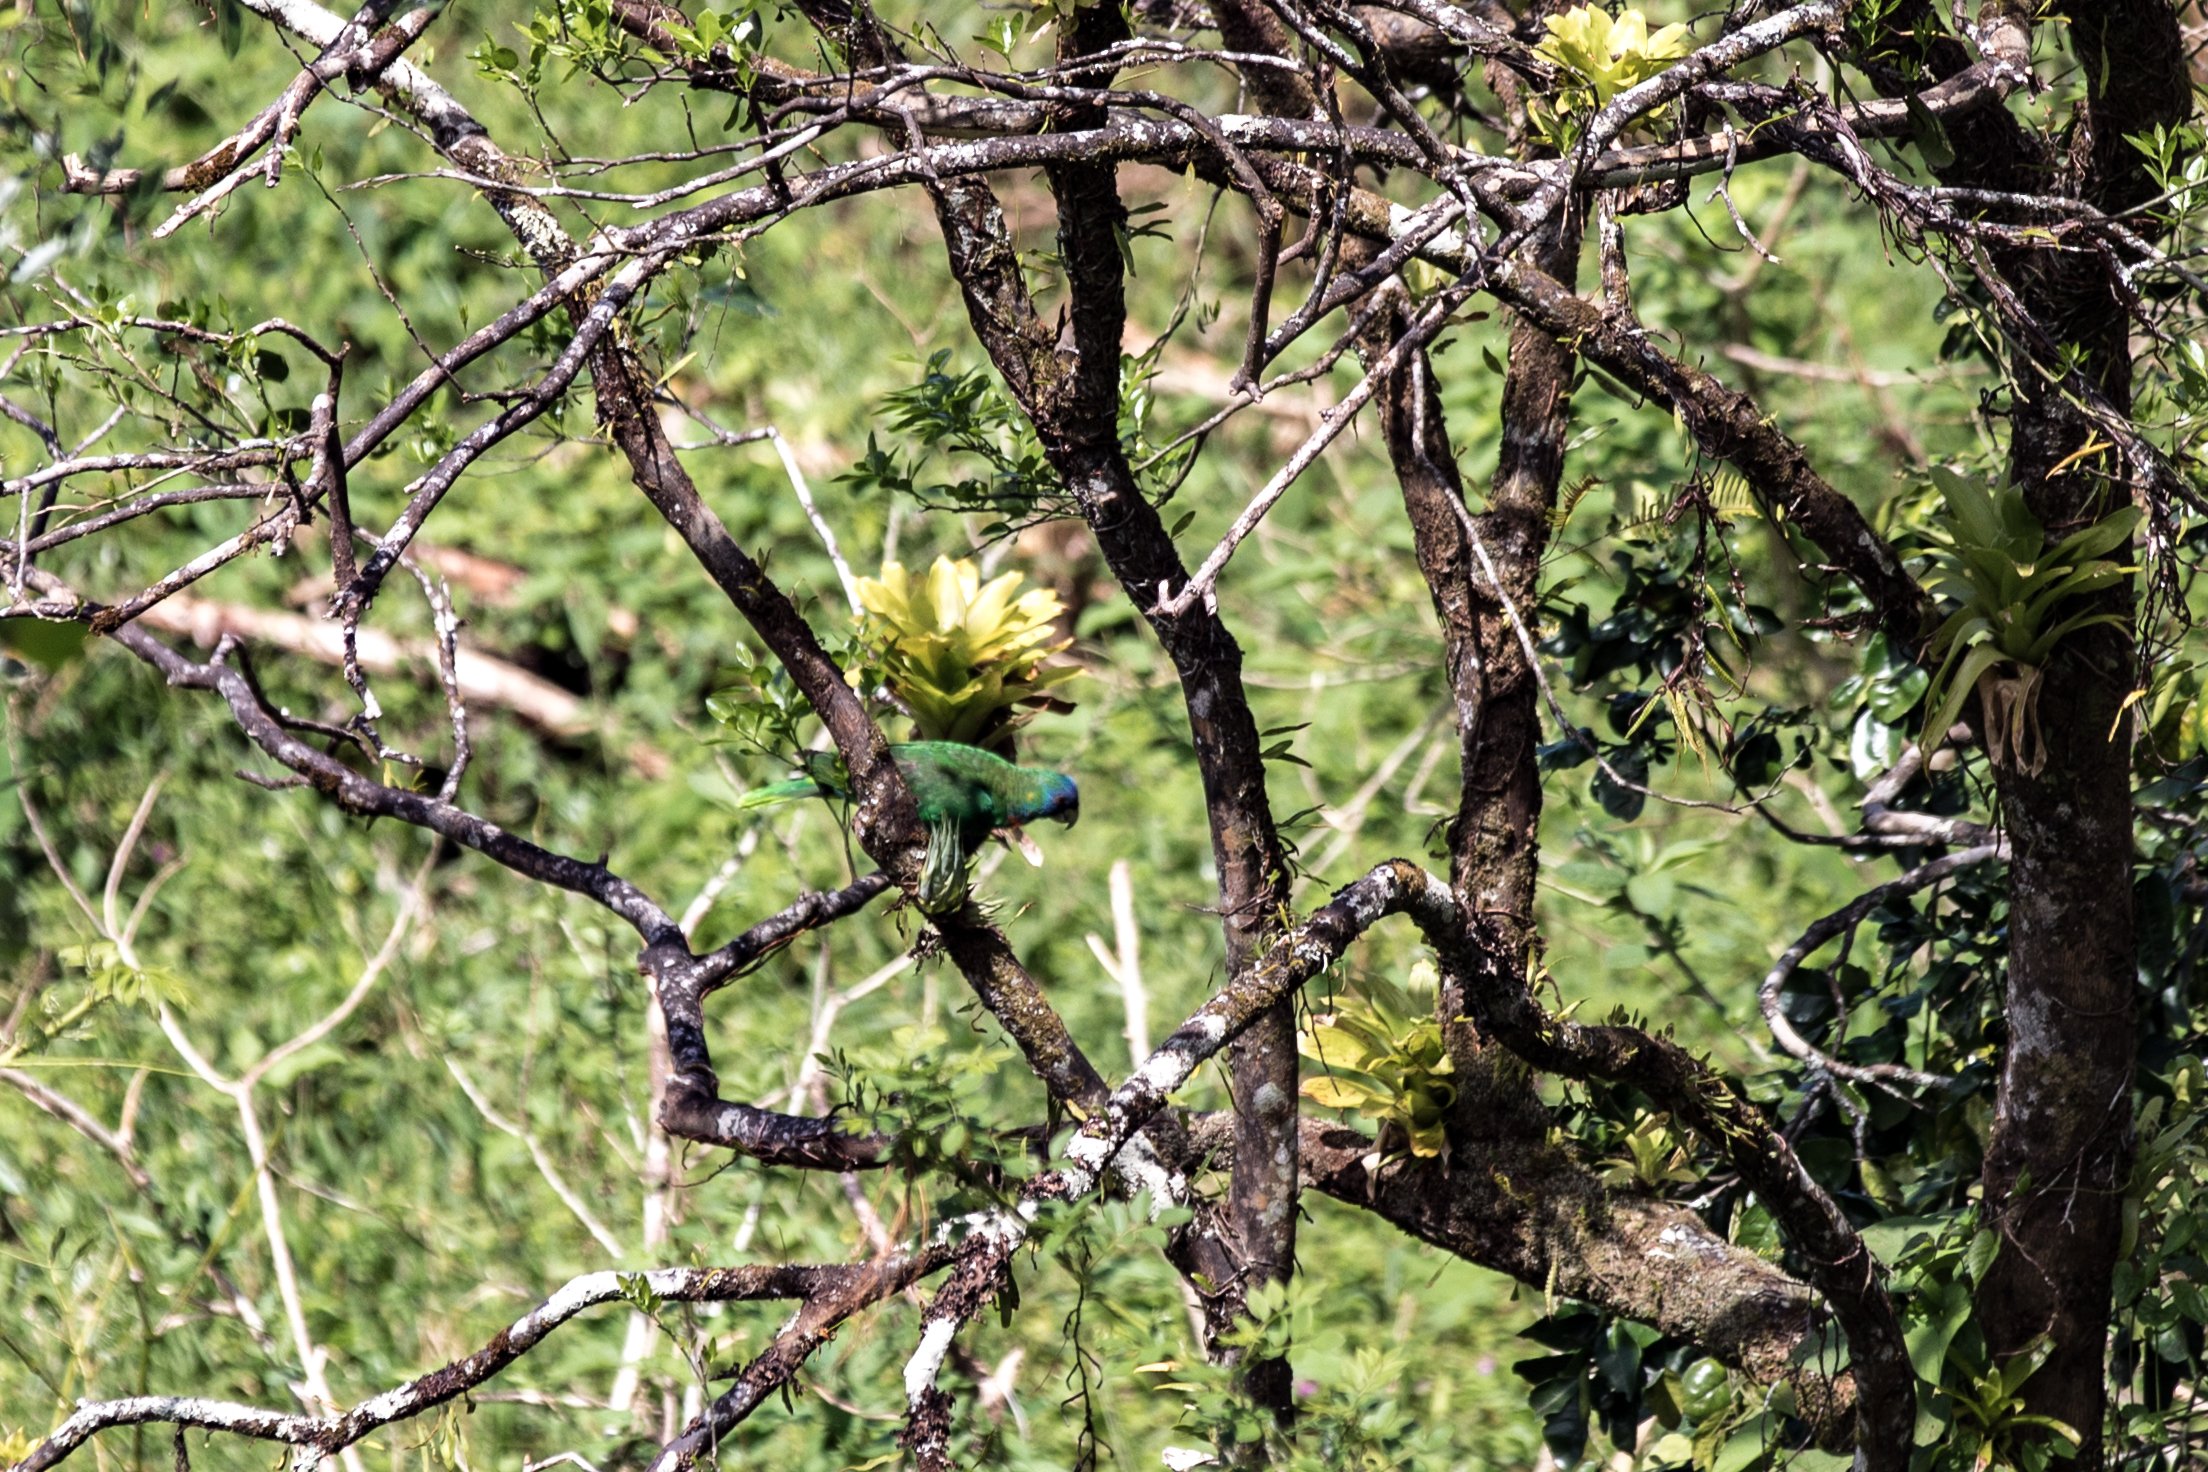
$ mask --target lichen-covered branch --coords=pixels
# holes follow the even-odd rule
[[[1804,1419],[1822,1444],[1844,1447],[1853,1435],[1854,1384],[1851,1372],[1832,1373],[1805,1356],[1832,1317],[1817,1292],[1776,1265],[1714,1233],[1688,1206],[1606,1188],[1591,1172],[1543,1139],[1485,1141],[1481,1150],[1434,1160],[1394,1159],[1374,1166],[1375,1141],[1353,1130],[1306,1120],[1300,1143],[1306,1185],[1351,1206],[1370,1211],[1414,1237],[1554,1297],[1580,1301],[1686,1339],[1762,1385],[1790,1384]]]
[[[1850,1346],[1857,1393],[1855,1445],[1859,1466],[1870,1472],[1897,1472],[1907,1467],[1915,1421],[1915,1383],[1894,1304],[1884,1287],[1882,1269],[1838,1203],[1809,1173],[1787,1139],[1735,1081],[1717,1072],[1672,1041],[1626,1025],[1583,1025],[1548,1013],[1533,996],[1528,952],[1510,949],[1510,936],[1477,918],[1470,927],[1473,949],[1443,952],[1444,985],[1461,985],[1476,1023],[1533,1066],[1562,1076],[1632,1084],[1727,1158],[1800,1254],[1809,1280],[1830,1306]]]
[[[950,1402],[935,1380],[957,1331],[1002,1289],[1002,1275],[1042,1203],[1078,1201],[1093,1192],[1145,1125],[1198,1068],[1340,957],[1353,942],[1386,914],[1410,913],[1427,933],[1451,934],[1455,925],[1455,903],[1445,883],[1406,859],[1386,862],[1336,893],[1326,905],[1273,940],[1258,961],[1184,1021],[1079,1129],[1065,1150],[1065,1164],[1030,1181],[1015,1209],[992,1212],[970,1226],[951,1276],[927,1309],[919,1345],[905,1372],[908,1418],[901,1442],[925,1472],[949,1468]]]
[[[634,1273],[601,1271],[574,1278],[475,1352],[330,1417],[289,1414],[228,1402],[180,1396],[144,1396],[85,1402],[11,1472],[47,1472],[104,1429],[153,1423],[167,1423],[289,1445],[310,1452],[309,1466],[384,1427],[410,1420],[479,1386],[534,1349],[549,1334],[590,1307],[630,1300],[641,1292],[672,1303],[796,1299],[805,1302],[799,1318],[838,1320],[942,1266],[950,1255],[941,1248],[928,1248],[875,1262],[830,1266],[793,1265],[726,1268],[664,1268]],[[758,1379],[784,1383],[804,1355],[764,1370]]]

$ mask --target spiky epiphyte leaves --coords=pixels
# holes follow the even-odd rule
[[[1299,1052],[1318,1063],[1322,1071],[1301,1081],[1300,1093],[1322,1107],[1352,1110],[1380,1125],[1380,1153],[1435,1157],[1445,1150],[1444,1120],[1456,1096],[1452,1061],[1431,1009],[1419,1010],[1402,990],[1375,977],[1359,984],[1363,995],[1357,1002],[1342,1001],[1334,1013],[1313,1015],[1299,1035]]]
[[[1055,593],[1041,588],[1020,592],[1022,575],[1008,572],[984,584],[973,561],[938,558],[924,579],[915,581],[897,561],[885,562],[880,579],[858,578],[862,638],[879,665],[882,679],[913,718],[916,738],[995,747],[1049,701],[1048,693],[1079,673],[1071,667],[1045,668],[1045,660],[1067,647],[1070,641],[1051,642],[1053,622],[1064,610]]]
[[[1614,17],[1598,6],[1583,5],[1545,19],[1546,36],[1534,47],[1537,54],[1574,74],[1592,93],[1596,106],[1604,105],[1621,92],[1658,73],[1672,61],[1688,54],[1686,25],[1669,24],[1651,33],[1643,12],[1629,7]]]
[[[2138,569],[2107,557],[2128,543],[2142,513],[2127,505],[2049,548],[2044,529],[2013,484],[1993,493],[1967,478],[1936,467],[1932,477],[1948,507],[1949,546],[1935,551],[1932,590],[1958,604],[1930,641],[1929,654],[1940,661],[1927,693],[1928,718],[1922,741],[1928,752],[1941,742],[1974,688],[1980,695],[1989,755],[2036,776],[2047,759],[2037,720],[2037,698],[2042,669],[2058,642],[2080,629],[2123,622],[2115,613],[2069,608],[2074,600],[2119,585]]]
[[[931,825],[922,871],[915,898],[922,912],[932,916],[944,914],[954,910],[962,903],[968,891],[969,856],[962,845],[956,820],[942,819]]]
[[[1535,108],[1535,126],[1553,142],[1566,143],[1571,129],[1565,115],[1592,111],[1609,103],[1616,95],[1658,73],[1690,50],[1686,26],[1669,24],[1651,33],[1641,10],[1627,8],[1614,17],[1598,6],[1585,5],[1545,18],[1546,35],[1534,48],[1537,55],[1559,67],[1565,74],[1556,95],[1558,113],[1541,104]]]
[[[1616,1137],[1617,1152],[1600,1162],[1604,1182],[1616,1188],[1636,1186],[1649,1191],[1700,1180],[1690,1147],[1667,1115],[1642,1111],[1631,1126]]]

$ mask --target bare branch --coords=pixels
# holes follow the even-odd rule
[[[875,872],[841,891],[806,896],[704,958],[693,958],[686,944],[676,938],[649,948],[642,959],[667,1035],[670,1066],[660,1110],[660,1123],[671,1135],[739,1151],[768,1163],[839,1171],[871,1168],[884,1163],[888,1141],[852,1132],[836,1119],[785,1114],[722,1100],[705,1033],[702,999],[713,988],[801,934],[859,910],[892,887],[886,876]]]
[[[949,1400],[934,1382],[957,1331],[999,1291],[1001,1275],[1043,1202],[1077,1200],[1098,1188],[1143,1127],[1198,1068],[1312,977],[1333,964],[1360,935],[1387,914],[1410,913],[1428,933],[1449,934],[1457,924],[1456,904],[1445,883],[1406,860],[1393,860],[1338,891],[1327,904],[1273,942],[1254,965],[1181,1024],[1081,1127],[1065,1150],[1066,1164],[1029,1182],[1016,1209],[994,1211],[969,1226],[954,1272],[923,1319],[920,1346],[905,1367],[908,1419],[901,1441],[923,1470],[948,1468]],[[1186,1187],[1173,1172],[1157,1178],[1151,1163],[1138,1159],[1129,1185],[1147,1185],[1168,1200]]]
[[[931,1248],[875,1262],[843,1266],[773,1265],[730,1268],[667,1268],[638,1273],[604,1271],[578,1276],[499,1333],[480,1350],[365,1401],[349,1412],[328,1416],[292,1415],[239,1404],[188,1397],[148,1396],[83,1403],[12,1472],[47,1472],[102,1430],[157,1422],[223,1432],[332,1454],[389,1425],[416,1417],[480,1385],[535,1348],[553,1331],[590,1307],[624,1300],[639,1289],[675,1303],[802,1299],[809,1306],[844,1306],[837,1319],[883,1295],[883,1285],[924,1276],[949,1260],[944,1249]]]
[[[1759,1005],[1776,1041],[1791,1055],[1838,1077],[1864,1083],[1899,1082],[1926,1089],[1942,1089],[1950,1080],[1897,1064],[1853,1065],[1831,1057],[1803,1038],[1784,1013],[1782,988],[1804,960],[1826,942],[1851,931],[1880,906],[1939,882],[1960,870],[1989,860],[2007,858],[2006,841],[1996,841],[1929,861],[1895,879],[1872,888],[1838,910],[1817,920],[1780,956],[1758,986]]]
[[[375,782],[294,736],[282,714],[270,708],[238,660],[244,649],[233,637],[224,636],[207,662],[198,665],[140,629],[125,624],[109,636],[164,675],[172,686],[208,691],[222,697],[242,731],[266,753],[346,811],[360,815],[390,817],[446,837],[532,879],[591,898],[633,926],[648,944],[681,936],[673,918],[647,895],[600,863],[587,863],[544,849],[446,801]],[[60,580],[34,568],[32,585],[59,595],[83,617],[96,617],[100,606],[80,598]]]

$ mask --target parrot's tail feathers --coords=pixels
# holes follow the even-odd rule
[[[739,810],[758,808],[820,795],[821,789],[813,779],[807,777],[792,779],[748,791],[739,797],[736,805]]]

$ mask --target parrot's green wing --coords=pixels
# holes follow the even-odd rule
[[[980,748],[949,742],[913,742],[894,745],[889,749],[915,799],[919,820],[931,830],[931,851],[946,834],[956,842],[957,854],[944,853],[937,863],[963,873],[963,862],[999,827],[1012,827],[1047,817],[1070,823],[1078,816],[1078,793],[1070,777],[1049,770],[1023,768]],[[745,792],[737,801],[741,810],[812,797],[848,796],[849,784],[840,761],[833,752],[807,752],[800,757],[806,775]]]

